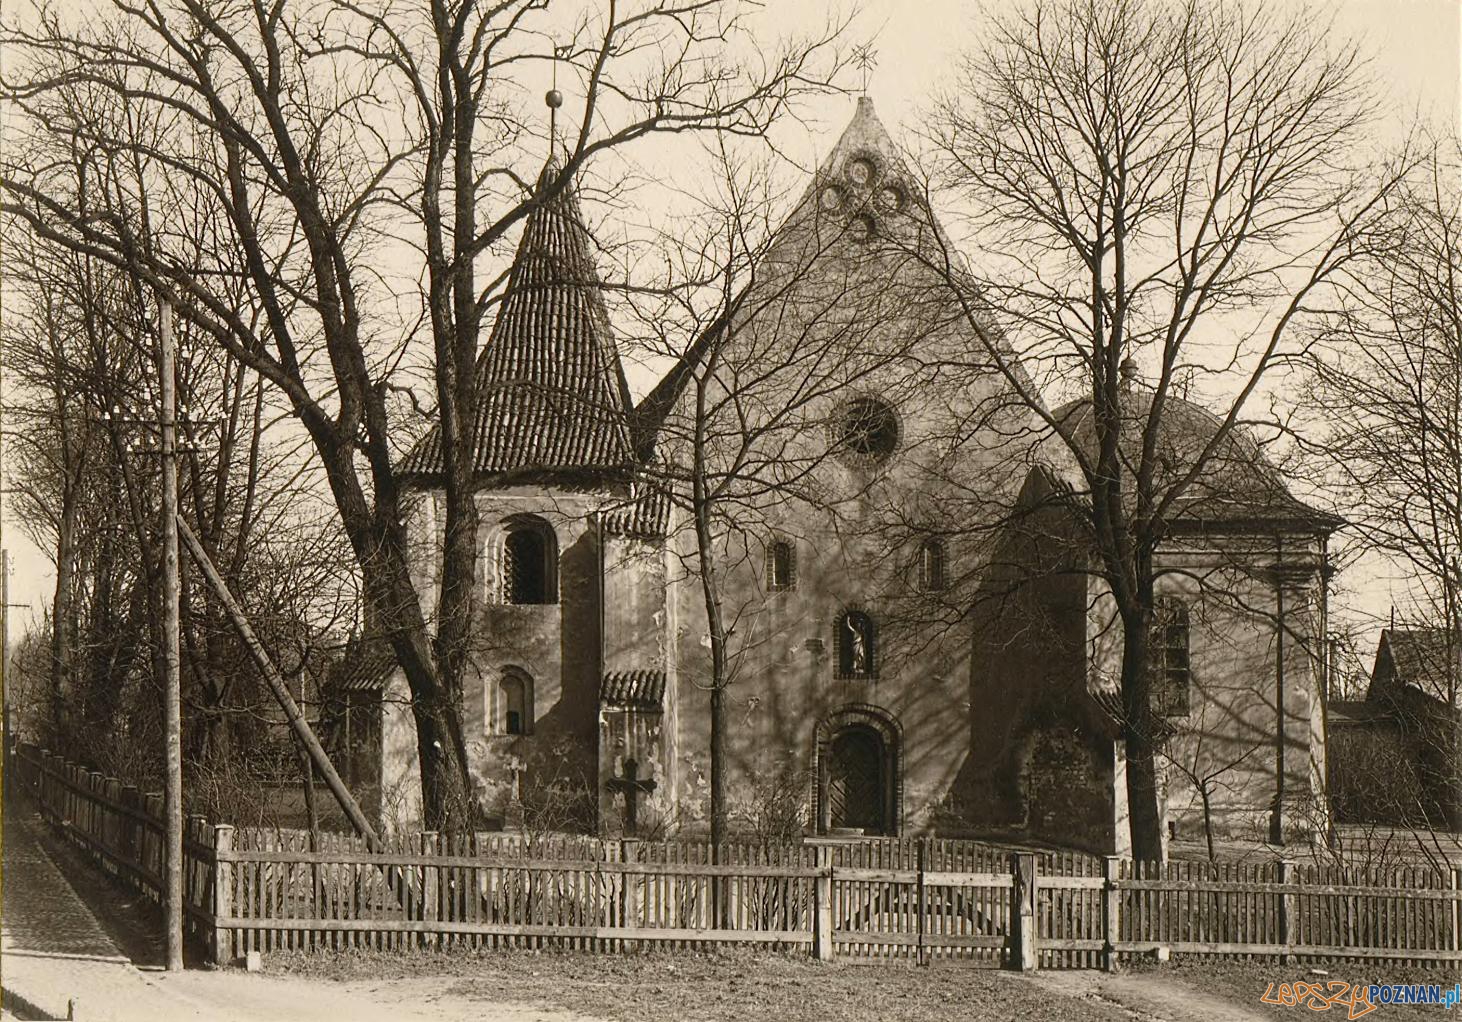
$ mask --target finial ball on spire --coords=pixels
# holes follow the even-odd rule
[[[555,110],[559,108],[563,105],[563,95],[558,89],[550,89],[545,96],[545,102],[548,107]]]
[[[1138,374],[1138,365],[1136,360],[1130,354],[1122,360],[1119,369],[1121,380],[1124,385],[1129,387],[1136,381]]]

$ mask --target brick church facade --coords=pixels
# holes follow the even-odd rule
[[[777,236],[719,343],[753,361],[786,354],[786,371],[768,372],[750,418],[783,416],[788,461],[806,458],[804,478],[717,534],[716,592],[730,628],[726,758],[734,825],[779,800],[793,804],[808,833],[1012,833],[1108,853],[1127,849],[1124,766],[1113,710],[1120,635],[1086,554],[1000,523],[1066,485],[1066,463],[998,371],[970,372],[968,352],[984,350],[954,294],[940,291],[927,247],[943,239],[866,97]],[[467,681],[463,721],[475,783],[489,814],[512,826],[556,792],[573,824],[611,833],[695,832],[706,827],[709,792],[710,639],[689,503],[668,467],[690,465],[695,399],[707,400],[707,340],[698,340],[643,398],[630,397],[575,195],[568,188],[529,215],[505,298],[479,359],[479,640]],[[1160,550],[1158,669],[1171,733],[1161,765],[1168,830],[1196,836],[1206,815],[1227,833],[1296,835],[1313,827],[1325,772],[1317,640],[1324,634],[1325,539],[1338,522],[1297,502],[1252,445],[1233,439],[1206,496]],[[414,825],[418,757],[404,679],[387,671],[359,687],[379,694],[380,810],[388,825]],[[428,613],[435,598],[440,493],[432,484],[439,452],[429,436],[405,463],[420,490],[411,532],[421,552],[417,582]],[[1200,408],[1180,401],[1167,417],[1175,458],[1203,443],[1219,423]],[[794,348],[830,331],[850,347],[825,350],[847,383],[815,389]],[[1080,401],[1054,412],[1078,429],[1089,411]],[[959,375],[926,367],[961,363]]]

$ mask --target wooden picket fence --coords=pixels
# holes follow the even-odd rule
[[[34,747],[22,744],[14,747],[6,765],[6,783],[24,789],[45,818],[104,871],[120,883],[160,905],[164,896],[166,859],[163,793],[143,793],[135,786],[95,772]],[[215,829],[202,816],[190,816],[184,820],[184,932],[196,940],[210,940],[214,927]]]
[[[1252,865],[1146,863],[1061,852],[1019,852],[978,842],[925,838],[812,841],[783,847],[502,834],[393,836],[375,853],[355,836],[234,828],[193,818],[185,850],[187,919],[216,962],[282,949],[561,948],[609,952],[646,948],[705,948],[730,943],[804,949],[818,957],[862,961],[952,961],[1019,968],[1115,968],[1121,959],[1162,949],[1184,955],[1462,963],[1462,894],[1458,869],[1351,870],[1281,862]],[[158,898],[162,875],[161,800],[24,746],[13,760],[18,777],[47,815],[110,873]]]

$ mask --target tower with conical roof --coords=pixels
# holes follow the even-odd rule
[[[479,641],[464,687],[464,727],[471,769],[488,812],[510,818],[544,786],[572,787],[588,794],[599,787],[601,692],[614,710],[633,710],[628,726],[653,729],[662,708],[665,668],[660,637],[647,635],[645,626],[664,610],[664,567],[642,548],[658,548],[655,502],[636,501],[629,395],[594,259],[595,246],[574,189],[555,158],[540,175],[496,317],[476,361],[477,412],[472,433],[475,497],[480,516]],[[413,534],[422,547],[417,585],[428,611],[435,601],[439,486],[443,452],[435,429],[407,455],[402,472],[423,494]],[[415,761],[409,715],[388,708],[383,784],[410,790]],[[585,793],[572,809],[586,826],[597,822],[594,798]],[[622,749],[601,771],[609,778],[637,753]],[[648,780],[654,757],[641,752],[637,766]]]

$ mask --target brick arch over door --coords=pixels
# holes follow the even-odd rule
[[[843,706],[822,719],[816,727],[816,763],[813,798],[814,817],[817,833],[826,833],[836,825],[833,818],[836,786],[841,779],[838,772],[861,758],[867,767],[876,768],[882,834],[901,834],[903,817],[903,746],[901,725],[895,716],[880,707],[861,703]],[[877,757],[876,763],[865,762],[871,757]]]

